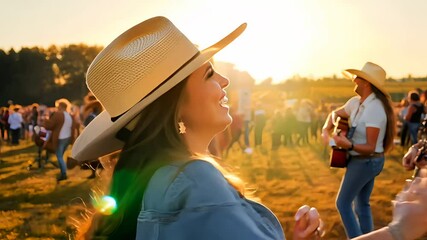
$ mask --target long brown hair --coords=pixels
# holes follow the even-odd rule
[[[112,215],[105,215],[95,214],[92,218],[88,220],[90,226],[81,226],[77,235],[78,239],[98,238],[103,239],[135,239],[136,231],[137,217],[140,211],[143,196],[146,188],[151,177],[158,168],[177,158],[189,156],[185,143],[179,135],[177,129],[177,110],[186,80],[184,80],[176,86],[160,97],[141,111],[139,121],[134,129],[130,134],[115,166],[108,194],[116,200],[117,205],[117,209]]]
[[[86,224],[80,225],[77,234],[76,239],[135,239],[137,226],[137,218],[141,208],[142,200],[150,179],[158,168],[165,165],[174,160],[184,159],[203,159],[210,162],[221,171],[229,183],[242,195],[244,190],[243,183],[239,178],[230,173],[219,165],[214,159],[204,156],[196,156],[190,152],[183,138],[178,134],[178,110],[183,97],[183,89],[187,80],[184,80],[148,106],[140,113],[140,119],[125,145],[115,166],[108,194],[116,200],[117,205],[117,209],[112,215],[102,215],[98,213],[93,214],[87,217]]]
[[[384,152],[386,152],[390,151],[393,147],[393,142],[396,132],[396,120],[394,112],[392,103],[391,98],[387,93],[387,95],[385,94],[373,85],[371,84],[372,89],[376,96],[382,103],[384,107],[386,113],[387,119],[387,123],[386,130],[383,142]]]

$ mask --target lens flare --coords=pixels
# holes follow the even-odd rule
[[[93,204],[95,209],[102,214],[106,215],[110,215],[114,213],[115,212],[117,208],[117,204],[115,199],[113,197],[106,195],[96,200],[95,199]]]

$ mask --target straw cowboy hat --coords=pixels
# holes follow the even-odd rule
[[[386,72],[383,68],[376,64],[371,62],[370,62],[365,63],[365,64],[361,70],[351,69],[347,69],[343,71],[343,75],[347,78],[351,79],[352,80],[357,76],[369,82],[377,88],[383,93],[387,96],[389,97],[389,95],[385,89]]]
[[[165,17],[154,17],[138,24],[128,30],[115,39],[104,49],[100,52],[91,64],[87,72],[86,82],[89,89],[101,103],[105,110],[96,117],[82,132],[74,144],[72,150],[72,157],[80,162],[98,158],[121,149],[125,144],[114,136],[124,127],[132,131],[138,119],[138,114],[144,108],[173,87],[213,57],[219,51],[239,36],[246,29],[246,23],[241,25],[218,42],[201,51]]]

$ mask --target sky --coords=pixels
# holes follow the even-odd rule
[[[215,56],[216,61],[226,61],[235,64],[237,69],[248,72],[259,82],[271,76],[276,83],[296,75],[312,78],[329,77],[333,75],[342,76],[341,71],[348,68],[361,69],[368,60],[383,66],[388,76],[397,79],[411,75],[415,77],[427,77],[427,0],[264,0],[260,1],[250,0],[65,0],[0,0],[0,49],[7,51],[11,48],[18,50],[22,47],[47,47],[52,44],[59,45],[82,43],[105,46],[130,27],[148,18],[161,15],[167,17],[194,43],[202,49],[213,44],[243,22],[248,24],[246,31],[235,41]]]

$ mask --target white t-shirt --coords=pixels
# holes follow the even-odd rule
[[[17,112],[13,112],[10,116],[9,114],[8,122],[10,125],[10,129],[15,130],[21,128],[21,124],[23,121],[22,115],[21,114]]]
[[[383,105],[381,101],[376,97],[374,93],[371,93],[360,106],[360,96],[356,96],[352,98],[347,101],[344,107],[345,112],[350,115],[350,122],[352,127],[356,127],[352,140],[354,144],[366,144],[367,140],[366,135],[366,127],[372,127],[380,129],[375,148],[375,152],[380,153],[384,152],[383,143],[387,125],[387,116]],[[354,151],[350,151],[350,155],[358,155],[360,154]]]
[[[65,139],[71,137],[72,119],[69,113],[64,111],[64,122],[62,127],[60,131],[58,139]]]

